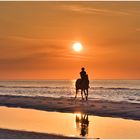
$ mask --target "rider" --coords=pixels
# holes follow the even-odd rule
[[[86,74],[85,68],[83,66],[81,69],[80,75],[82,80],[85,78]]]
[[[84,67],[82,67],[81,70],[80,74],[82,82],[84,79],[87,83],[87,84],[89,88],[89,83],[88,74],[86,72]]]

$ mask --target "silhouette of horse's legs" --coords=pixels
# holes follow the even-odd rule
[[[82,100],[84,100],[83,95],[83,90],[81,88],[81,94]]]
[[[84,89],[84,91],[83,89],[86,100],[88,100],[88,89]]]
[[[77,98],[78,90],[76,88],[76,92],[75,99]]]
[[[85,88],[84,91],[83,89],[84,93],[86,99],[87,101],[87,96]]]
[[[86,100],[88,100],[88,89],[86,89]]]

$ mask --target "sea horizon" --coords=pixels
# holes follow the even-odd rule
[[[71,81],[79,79],[80,77],[79,78],[71,79],[0,79],[0,81],[48,81],[46,80],[51,81],[52,80],[53,81],[58,80],[62,81],[66,80],[70,80]],[[92,81],[95,80],[117,80],[115,81],[120,80],[124,81],[122,80],[129,80],[129,81],[133,80],[131,81],[136,80],[140,80],[140,79],[88,79]]]

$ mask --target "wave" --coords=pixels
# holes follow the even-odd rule
[[[54,87],[50,86],[52,87],[46,86],[6,86],[0,85],[0,88],[43,88],[54,89],[58,89],[69,88],[71,87]]]
[[[75,89],[75,87],[65,86],[51,87],[53,86],[48,87],[50,86],[8,86],[0,85],[0,88],[40,88],[55,89],[71,89],[69,88],[73,89],[71,88]],[[115,87],[92,87],[94,86],[90,87],[90,89],[95,90],[140,90],[140,89],[136,88],[129,88]]]
[[[45,87],[47,86],[42,87],[38,86],[0,86],[0,88],[52,88],[50,87]]]
[[[140,89],[136,88],[129,88],[115,87],[91,87],[91,89],[100,90],[140,90]]]

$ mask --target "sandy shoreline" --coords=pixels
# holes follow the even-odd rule
[[[4,129],[0,129],[0,139],[77,139],[77,137],[71,137],[59,135],[51,134],[44,133],[34,132],[22,131],[16,130]]]
[[[87,113],[91,115],[105,116],[110,117],[114,117],[125,118],[129,119],[140,120],[140,104],[124,102],[117,102],[94,100],[89,100],[87,103],[86,101],[82,102],[81,99],[77,99],[77,101],[74,100],[74,98],[60,98],[40,97],[28,97],[1,95],[0,96],[0,106],[15,107],[29,108],[36,109],[50,111],[54,111],[71,113],[80,112]]]

